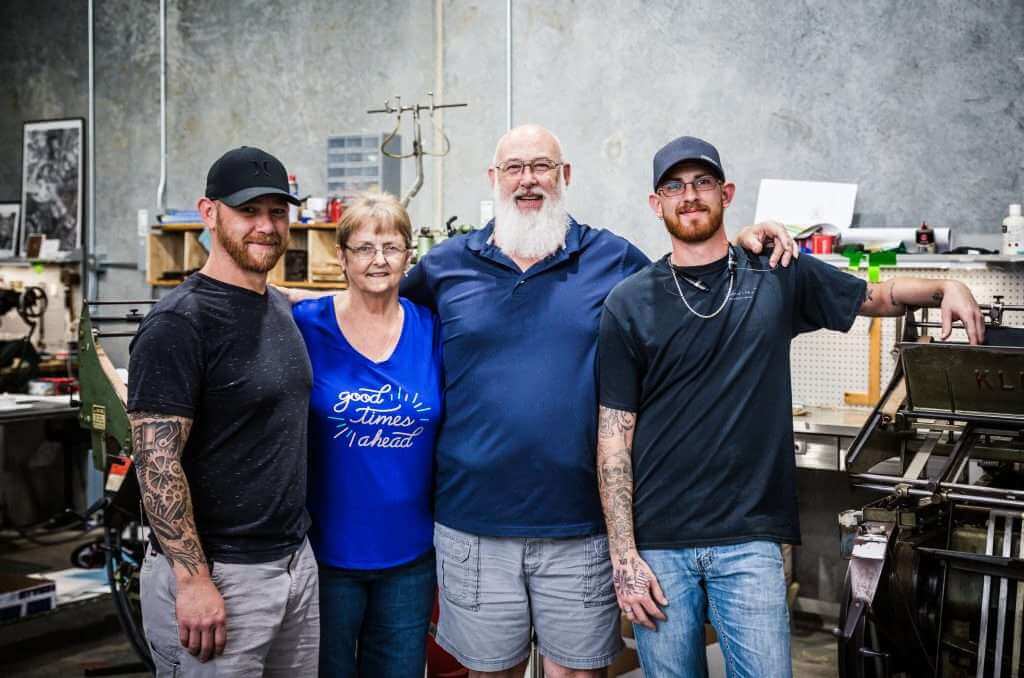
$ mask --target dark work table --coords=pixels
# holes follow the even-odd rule
[[[71,405],[70,397],[66,395],[60,396],[31,396],[23,394],[2,394],[0,398],[0,425],[59,418],[72,418],[77,417],[79,409],[78,404]]]

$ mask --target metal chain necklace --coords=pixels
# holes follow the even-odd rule
[[[712,314],[702,314],[691,307],[683,294],[675,268],[672,264],[670,255],[667,261],[672,277],[677,289],[679,296],[690,313],[702,319],[710,319],[715,317],[720,314],[730,299],[734,285],[736,264],[733,255],[732,249],[730,245],[728,257],[729,282],[726,294],[720,306]]]

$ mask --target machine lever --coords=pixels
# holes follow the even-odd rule
[[[843,641],[849,641],[852,637],[865,613],[866,605],[862,600],[853,600],[843,627],[835,629],[834,633],[836,637]]]
[[[889,678],[891,674],[889,666],[890,655],[889,653],[876,651],[866,647],[861,647],[859,652],[862,656],[879,660],[881,660],[881,668],[882,666],[881,678]]]

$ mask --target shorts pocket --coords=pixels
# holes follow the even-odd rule
[[[454,531],[439,525],[436,532],[435,545],[440,567],[439,584],[446,599],[454,605],[473,611],[479,609],[479,537]]]
[[[148,643],[155,670],[155,675],[159,678],[175,678],[180,675],[180,663],[173,657],[173,653],[169,653],[165,650],[157,647],[152,641]]]
[[[615,601],[612,566],[609,555],[608,539],[606,535],[597,535],[587,538],[586,551],[587,556],[584,580],[584,607],[595,607],[604,606]]]

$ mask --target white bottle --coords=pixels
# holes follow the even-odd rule
[[[1022,208],[1020,204],[1011,204],[1009,207],[1009,215],[1002,221],[1002,234],[1003,238],[1002,247],[1002,255],[1016,255],[1024,251],[1024,218],[1022,215]]]
[[[299,190],[296,176],[293,174],[288,175],[289,187],[289,193],[297,199],[299,196]],[[299,208],[295,205],[289,204],[289,223],[292,224],[299,222]]]

